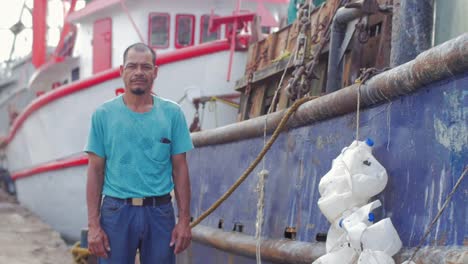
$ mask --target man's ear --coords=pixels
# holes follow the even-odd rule
[[[120,76],[123,76],[124,66],[122,65],[120,65]]]
[[[158,66],[155,66],[154,69],[154,73],[156,79],[158,72]]]

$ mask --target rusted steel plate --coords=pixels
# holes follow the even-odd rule
[[[287,239],[263,239],[261,243],[261,252],[262,260],[280,263],[305,263],[310,264],[318,258],[326,253],[325,247],[325,243],[319,242],[306,242]],[[256,241],[255,237],[247,234],[236,232],[228,232],[218,229],[199,225],[192,229],[193,241],[227,252],[248,257],[255,258],[256,254]],[[417,264],[463,264],[468,263],[468,247],[462,247],[454,246],[452,247],[425,247],[420,249],[413,260]],[[401,263],[409,259],[415,248],[403,249],[394,257],[396,263]]]
[[[268,239],[262,240],[261,247],[261,251],[262,259],[279,263],[305,263],[310,264],[311,262],[325,253],[325,243],[310,243],[285,239]],[[194,241],[228,252],[250,257],[255,257],[256,251],[256,241],[254,236],[252,236],[237,232],[227,232],[217,229],[198,225],[198,226],[192,229],[192,236]]]
[[[468,71],[468,32],[456,38],[422,53],[414,60],[378,75],[374,77],[361,87],[361,108],[385,102],[402,95],[409,94],[431,83],[446,79]],[[357,100],[357,92],[358,85],[353,85],[332,93],[318,98],[302,105],[288,123],[287,127],[292,128],[302,126],[326,119],[355,111]],[[210,130],[193,133],[192,138],[195,145],[200,146],[224,143],[258,136],[263,133],[264,117],[260,117]],[[267,130],[270,134],[277,126],[284,112],[280,111],[268,116]]]

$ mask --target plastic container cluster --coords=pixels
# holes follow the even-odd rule
[[[343,149],[338,157],[333,160],[331,170],[323,176],[319,184],[319,190],[321,197],[318,202],[319,208],[331,224],[327,237],[326,246],[327,254],[314,261],[313,264],[344,264],[348,263],[371,264],[395,264],[392,256],[400,250],[402,243],[390,219],[386,218],[376,223],[372,211],[381,206],[381,202],[377,200],[369,203],[370,198],[382,192],[387,183],[388,178],[385,168],[372,156],[372,148],[374,143],[370,138],[365,141],[355,141],[349,146]]]

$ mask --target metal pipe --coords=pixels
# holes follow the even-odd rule
[[[393,67],[403,64],[413,59],[422,52],[430,48],[432,44],[433,24],[434,0],[394,0],[393,16],[392,21],[392,38],[391,45],[390,66]]]
[[[353,4],[357,5],[357,7],[350,8],[344,7],[339,8],[334,16],[331,28],[330,46],[329,50],[328,65],[327,76],[326,93],[330,93],[336,91],[340,89],[342,84],[342,73],[343,67],[342,60],[340,54],[340,49],[343,43],[345,36],[348,23],[355,19],[361,17],[364,13],[361,7],[364,1],[359,1]]]
[[[262,260],[269,261],[276,263],[305,263],[310,264],[318,258],[326,253],[325,243],[317,242],[312,243],[287,239],[264,239],[261,243],[261,252]],[[251,258],[255,258],[256,254],[256,242],[255,237],[247,234],[236,232],[229,232],[210,227],[199,225],[192,229],[192,237],[193,241],[226,252]],[[425,247],[418,251],[414,261],[419,264],[430,264],[437,263],[441,264],[458,263],[465,263],[468,256],[468,250],[466,247],[452,246],[447,247]],[[409,258],[415,249],[413,248],[404,248],[394,257],[397,263],[401,263]]]
[[[385,102],[402,95],[413,93],[429,84],[468,72],[468,32],[458,37],[422,53],[416,57],[416,59],[380,74],[374,77],[361,86],[361,108],[372,105]],[[287,128],[293,128],[310,124],[322,120],[354,112],[356,109],[358,85],[352,85],[338,91],[318,98],[304,104],[298,110],[291,118],[287,124]],[[282,110],[265,116],[256,117],[252,119],[214,129],[193,133],[192,138],[194,144],[198,147],[209,145],[219,144],[261,136],[265,123],[265,118],[268,118],[267,127],[267,132],[271,133],[275,129],[286,110]]]
[[[321,256],[325,254],[325,243],[311,243],[291,240],[289,239],[266,239],[261,241],[261,252],[262,260],[280,263],[300,263],[309,264]],[[256,240],[254,236],[249,235],[237,232],[228,232],[217,229],[199,225],[192,229],[192,237],[193,241],[227,252],[248,257],[255,258],[256,254]]]
[[[468,263],[468,247],[464,246],[444,246],[438,247],[430,246],[428,247],[424,247],[419,250],[413,260],[413,262],[420,264],[435,264],[433,263],[442,264],[459,264]],[[415,249],[416,248],[403,248],[394,258],[396,263],[402,263],[410,258]]]

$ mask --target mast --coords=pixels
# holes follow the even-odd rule
[[[47,27],[46,23],[47,7],[47,0],[34,0],[33,15],[33,34],[32,57],[32,62],[35,67],[38,68],[45,63],[46,59],[46,39]]]

